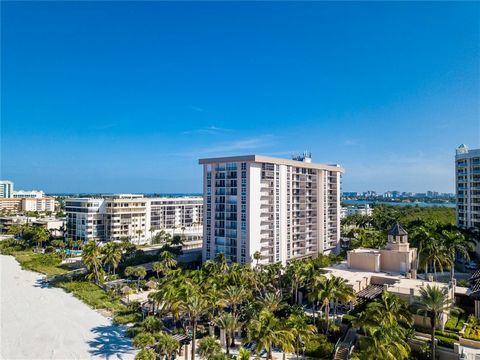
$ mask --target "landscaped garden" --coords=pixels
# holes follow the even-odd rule
[[[140,349],[137,359],[154,360],[161,356],[171,357],[187,347],[191,356],[219,360],[234,357],[241,359],[262,356],[270,359],[286,353],[323,359],[330,359],[349,327],[355,328],[359,335],[351,356],[358,359],[423,359],[435,353],[437,347],[453,348],[453,344],[462,339],[478,340],[480,327],[476,319],[456,312],[449,298],[439,288],[425,288],[413,307],[386,291],[381,297],[346,314],[340,312],[340,304],[356,303],[355,294],[344,279],[324,274],[323,268],[344,259],[344,256],[320,256],[315,259],[293,260],[285,266],[279,264],[259,265],[260,255],[255,253],[253,265],[228,264],[221,252],[214,261],[208,261],[195,271],[177,264],[176,257],[182,245],[165,235],[156,241],[164,245],[155,253],[147,253],[128,242],[100,245],[92,241],[84,244],[50,238],[40,231],[27,228],[18,232],[15,239],[0,243],[0,253],[15,255],[24,268],[52,275],[64,274],[67,270],[60,263],[65,254],[64,249],[82,250],[82,260],[87,272],[72,278],[59,278],[51,283],[55,286],[62,287],[95,309],[103,309],[112,315],[115,323],[127,326],[127,335],[132,337],[134,345]],[[419,266],[433,272],[451,268],[458,254],[468,256],[469,240],[449,222],[449,215],[441,218],[444,222],[432,222],[433,210],[429,210],[427,220],[417,217],[422,212],[407,210],[395,211],[382,207],[371,217],[347,219],[341,228],[352,238],[349,247],[364,246],[383,247],[380,235],[401,215],[411,220],[408,224],[412,242],[420,249]],[[434,322],[435,333],[428,327],[413,326],[413,315],[423,314],[428,322]],[[427,339],[430,347],[425,352],[412,351],[411,342],[417,338]],[[439,313],[451,313],[444,330],[440,331]]]

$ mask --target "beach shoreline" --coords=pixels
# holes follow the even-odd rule
[[[44,275],[23,269],[13,256],[0,255],[0,315],[1,319],[0,338],[0,359],[122,359],[126,360],[134,358],[136,351],[131,344],[131,340],[125,337],[123,327],[112,324],[111,320],[62,289],[50,286],[44,282]]]

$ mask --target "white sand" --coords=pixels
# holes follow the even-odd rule
[[[109,320],[61,289],[46,287],[40,274],[23,270],[13,257],[0,255],[1,284],[0,289],[0,320],[1,324],[0,341],[0,359],[16,359],[133,359],[136,352],[133,348],[129,339],[124,337],[122,327],[114,326]]]

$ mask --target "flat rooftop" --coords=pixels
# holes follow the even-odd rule
[[[400,274],[391,272],[387,273],[383,272],[372,272],[348,268],[346,261],[323,269],[327,272],[327,276],[330,274],[345,279],[350,286],[354,287],[359,283],[365,282],[368,278],[367,285],[371,283],[372,278],[375,278],[375,284],[388,284],[388,291],[399,294],[410,295],[410,289],[414,289],[414,294],[418,296],[420,289],[426,287],[427,284],[441,288],[448,287],[448,284],[439,282],[431,282],[419,279],[409,279]],[[459,287],[457,285],[455,292],[459,294],[466,294],[467,288]]]
[[[287,159],[283,158],[277,158],[259,155],[244,155],[242,156],[221,157],[213,158],[207,158],[199,159],[199,164],[221,163],[236,162],[247,162],[270,163],[294,166],[314,169],[325,170],[340,172],[344,172],[344,168],[339,165],[335,164],[325,164],[311,163],[303,161]]]
[[[349,252],[354,253],[366,253],[374,254],[378,254],[382,253],[380,251],[376,249],[364,248],[355,248],[357,249],[349,250]]]

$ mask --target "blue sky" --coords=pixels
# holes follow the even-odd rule
[[[342,2],[262,3],[76,2],[2,2],[1,24],[1,177],[15,181],[17,188],[40,188],[50,192],[201,192],[202,180],[197,158],[255,153],[285,157],[306,149],[311,151],[315,162],[339,163],[346,168],[343,190],[454,191],[453,160],[455,147],[464,142],[472,147],[480,147],[480,3],[428,2],[380,3]]]

